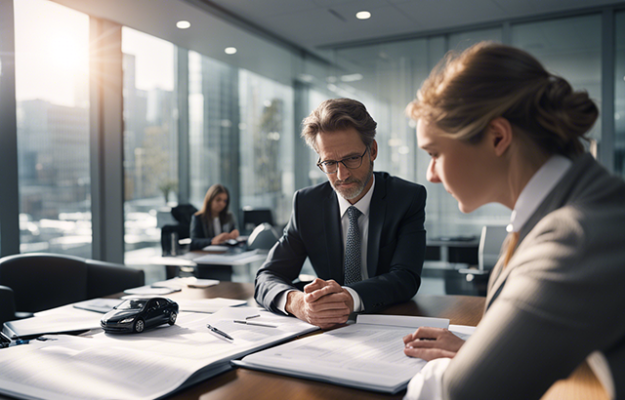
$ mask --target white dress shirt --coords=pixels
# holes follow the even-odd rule
[[[511,215],[510,223],[507,227],[507,232],[519,232],[544,199],[553,189],[572,165],[572,161],[560,155],[553,155],[531,178],[520,194]],[[442,377],[451,361],[449,358],[440,358],[428,362],[424,368],[411,379],[404,400],[433,400],[442,399]]]
[[[222,233],[221,225],[219,217],[215,217],[213,220],[214,237]]]
[[[361,268],[362,280],[368,279],[367,260],[369,213],[370,205],[375,186],[375,176],[372,175],[373,182],[371,187],[367,192],[357,203],[353,204],[362,214],[358,217],[358,223],[361,235]],[[352,204],[341,196],[337,194],[340,215],[341,217],[342,238],[343,250],[345,248],[347,237],[347,232],[349,225],[349,220],[346,213],[347,210]],[[362,300],[356,291],[348,287],[343,286],[352,296],[354,307],[353,312],[364,311],[364,306]],[[288,314],[285,308],[289,293],[296,290],[289,290],[276,297],[276,307],[285,314]]]

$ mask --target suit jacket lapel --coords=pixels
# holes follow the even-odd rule
[[[381,233],[386,211],[386,182],[381,174],[376,174],[376,178],[374,191],[372,195],[369,211],[368,243],[367,256],[367,269],[369,278],[375,276],[378,262]]]
[[[562,207],[576,197],[576,194],[572,192],[578,186],[588,186],[583,184],[578,184],[582,173],[585,176],[591,175],[588,171],[591,169],[597,168],[591,155],[585,154],[577,159],[558,184],[551,191],[528,220],[519,232],[520,236],[517,245],[517,249],[521,246],[525,238],[541,219],[553,211]],[[502,271],[503,265],[502,253],[492,273],[489,283],[488,292],[486,302],[486,310],[494,302],[502,290],[507,278],[514,267],[513,257],[508,267]],[[501,248],[506,248],[507,241],[509,240],[509,235]]]
[[[342,286],[344,281],[343,262],[342,228],[341,228],[338,202],[336,194],[332,188],[331,193],[323,201],[324,203],[322,208],[323,212],[322,216],[324,223],[324,233],[326,244],[327,253],[330,278],[334,280]]]
[[[511,237],[510,233],[503,242],[499,256],[498,260],[496,264],[491,273],[488,285],[487,296],[485,304],[485,311],[489,308],[492,303],[498,296],[502,289],[509,272],[510,268],[503,269],[505,249],[507,249],[507,245]]]

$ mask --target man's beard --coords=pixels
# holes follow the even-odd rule
[[[335,191],[347,200],[350,200],[356,198],[361,195],[367,184],[371,178],[373,173],[373,166],[371,162],[369,171],[365,179],[361,180],[351,177],[347,179],[342,181],[338,180],[333,183],[331,183]],[[345,188],[340,186],[342,184],[347,184],[349,183],[357,183],[354,187],[349,188]]]

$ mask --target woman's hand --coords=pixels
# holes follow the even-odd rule
[[[237,239],[240,235],[239,231],[236,229],[235,229],[229,233],[229,239]]]
[[[217,245],[221,244],[227,240],[231,239],[230,238],[230,234],[225,232],[214,237],[211,242],[212,245]]]
[[[417,329],[414,333],[408,335],[403,338],[405,346],[404,353],[409,356],[423,359],[427,361],[439,358],[453,358],[459,349],[461,348],[465,341],[456,336],[448,330],[439,328],[422,327]]]

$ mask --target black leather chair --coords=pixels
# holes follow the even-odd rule
[[[265,208],[253,208],[249,206],[243,207],[243,217],[242,230],[245,232],[250,232],[254,230],[257,226],[263,223],[267,223],[271,225],[271,226],[275,226],[271,209]]]
[[[161,229],[161,246],[163,255],[170,255],[172,252],[172,234],[174,234],[175,241],[190,238],[190,225],[193,214],[199,210],[190,204],[181,204],[172,208],[171,213],[174,218],[179,224],[172,224],[164,225]]]
[[[16,312],[15,306],[14,293],[12,289],[8,287],[4,286],[0,286],[0,331],[4,322],[15,320],[16,318],[15,312]]]
[[[20,312],[32,313],[74,302],[100,297],[120,292],[128,288],[142,286],[145,281],[144,271],[132,269],[121,265],[63,255],[38,253],[9,256],[0,259],[0,284],[13,289],[15,298],[16,315],[23,317]]]

